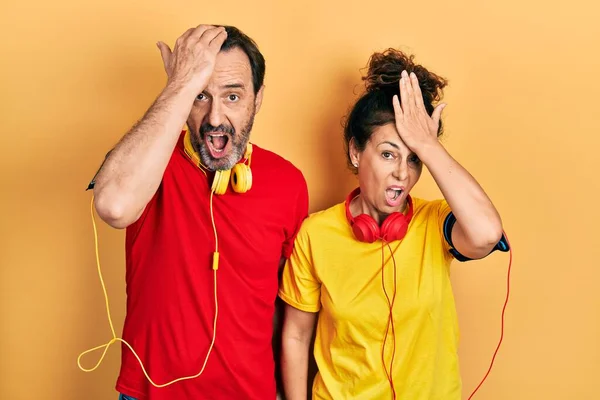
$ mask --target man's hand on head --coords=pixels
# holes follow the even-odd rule
[[[194,96],[202,92],[207,85],[213,72],[217,55],[228,34],[224,27],[217,27],[210,25],[200,25],[185,32],[177,39],[173,50],[163,42],[158,41],[157,45],[160,51],[166,73],[168,78],[167,85],[172,85],[180,89],[184,88],[193,92]]]

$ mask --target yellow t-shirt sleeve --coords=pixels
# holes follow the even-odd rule
[[[308,234],[304,225],[297,235],[291,255],[284,266],[278,295],[286,303],[302,311],[311,312],[319,312],[321,305],[320,300],[321,284],[315,273]]]

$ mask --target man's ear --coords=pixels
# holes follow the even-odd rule
[[[258,113],[261,107],[263,98],[264,88],[265,88],[264,84],[263,84],[257,93],[255,97],[255,112]]]

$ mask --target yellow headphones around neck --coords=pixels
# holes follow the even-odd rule
[[[215,193],[221,195],[225,193],[230,181],[233,190],[237,193],[244,193],[250,190],[252,186],[252,174],[250,166],[252,151],[252,144],[248,143],[243,159],[230,170],[216,170],[211,189]],[[199,155],[195,150],[191,142],[190,132],[186,130],[184,138],[184,148],[185,152],[188,156],[198,167],[204,171],[208,170],[202,163]],[[248,165],[244,164],[247,159]]]

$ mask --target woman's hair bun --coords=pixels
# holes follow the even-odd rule
[[[367,75],[362,78],[365,82],[367,92],[380,90],[399,94],[399,83],[402,71],[405,70],[409,73],[414,72],[418,79],[425,103],[428,109],[433,107],[432,103],[440,100],[442,95],[442,90],[447,84],[447,80],[429,71],[424,67],[414,63],[414,55],[407,55],[399,50],[390,48],[382,52],[375,53],[369,58]]]

